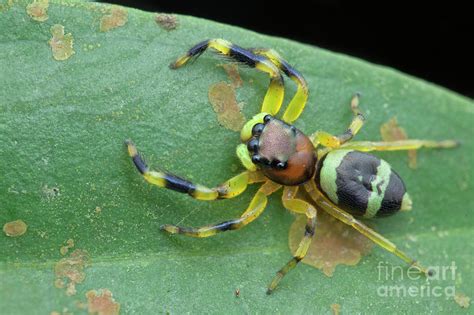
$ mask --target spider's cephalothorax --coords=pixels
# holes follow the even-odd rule
[[[210,48],[234,61],[267,73],[270,78],[270,85],[263,101],[261,112],[248,121],[241,130],[241,144],[237,146],[236,153],[246,170],[214,188],[199,185],[170,173],[150,170],[139,154],[131,141],[126,142],[129,154],[138,170],[149,183],[183,193],[200,200],[212,200],[232,198],[242,193],[249,184],[263,182],[247,208],[240,217],[215,224],[198,227],[187,227],[165,224],[160,229],[172,234],[181,234],[193,237],[207,237],[222,232],[239,229],[254,221],[265,210],[270,195],[283,187],[282,200],[284,207],[295,213],[306,216],[307,221],[302,239],[294,255],[277,273],[268,287],[267,294],[271,293],[285,275],[303,259],[315,234],[317,211],[325,211],[342,222],[353,227],[374,242],[424,273],[429,272],[394,244],[361,222],[355,217],[383,217],[411,207],[411,200],[400,177],[391,168],[388,163],[366,152],[371,151],[415,150],[421,148],[451,148],[457,145],[456,141],[405,140],[390,142],[350,141],[364,124],[364,117],[358,108],[359,94],[355,94],[351,101],[353,119],[346,131],[336,136],[320,130],[308,137],[292,125],[303,111],[308,97],[308,86],[302,75],[292,67],[275,51],[266,49],[244,49],[222,39],[212,39],[200,42],[170,65],[173,70],[181,67]],[[275,118],[284,100],[283,73],[297,84],[297,90],[280,119]],[[305,190],[310,200],[301,199],[298,193],[299,189]]]
[[[288,186],[298,185],[307,181],[314,175],[316,162],[317,158],[315,153],[313,144],[308,137],[295,127],[275,118],[270,115],[265,115],[263,123],[256,123],[252,128],[252,138],[247,142],[247,146],[252,158],[252,162],[260,167],[264,175],[276,183]]]

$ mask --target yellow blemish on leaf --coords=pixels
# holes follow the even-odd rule
[[[51,187],[50,189],[46,183],[42,188],[41,192],[43,196],[43,198],[47,200],[48,201],[50,201],[60,196],[60,189],[57,187]]]
[[[101,289],[97,292],[96,290],[91,290],[86,293],[87,301],[88,299],[88,310],[89,314],[108,315],[114,315],[119,314],[120,308],[120,304],[115,301],[111,292],[107,289]]]
[[[55,278],[54,285],[57,288],[63,288],[65,287],[65,283],[63,279],[59,278],[57,278],[56,280]]]
[[[466,309],[470,307],[470,297],[466,296],[465,294],[456,292],[455,296],[454,297],[455,302],[462,308],[464,308]]]
[[[15,220],[17,221],[13,221],[5,223],[3,227],[3,230],[6,235],[10,237],[18,237],[26,233],[27,229],[27,226],[25,222],[21,220]]]
[[[233,86],[225,82],[220,82],[210,86],[208,96],[213,108],[217,115],[218,122],[223,126],[228,129],[235,131],[240,131],[246,121],[245,117],[241,112],[239,104],[237,102],[236,97],[235,90]]]
[[[158,25],[164,29],[168,31],[176,29],[178,25],[177,17],[175,15],[169,14],[158,13],[155,17],[155,20]]]
[[[341,306],[339,304],[335,303],[333,304],[331,304],[331,310],[334,315],[339,315],[340,313]]]
[[[88,307],[87,303],[82,301],[77,300],[76,302],[75,300],[75,304],[76,308],[80,309],[81,310],[86,310]]]
[[[90,43],[92,44],[83,44],[83,51],[91,51],[97,48],[100,48],[101,47],[100,43],[94,44]]]
[[[67,307],[64,307],[62,311],[53,311],[49,314],[52,315],[73,315],[74,313],[70,311],[69,311]]]
[[[358,264],[363,255],[367,254],[372,249],[372,242],[364,236],[351,227],[337,220],[323,211],[319,211],[317,215],[317,222],[315,235],[306,256],[302,262],[322,270],[326,276],[331,277],[333,274],[337,265],[343,264],[352,266]],[[298,216],[290,228],[289,237],[289,245],[292,252],[294,254],[305,230],[306,218],[303,216]]]
[[[9,0],[5,3],[0,3],[0,12],[5,12],[9,10],[14,4],[14,0]]]
[[[114,6],[110,9],[110,13],[103,16],[100,21],[100,31],[102,32],[106,32],[112,29],[114,29],[122,26],[125,25],[128,19],[128,13],[124,8],[116,6]]]
[[[387,122],[381,125],[380,132],[381,136],[384,141],[391,141],[404,140],[408,139],[407,133],[403,128],[399,126],[396,117],[393,117]],[[408,150],[408,154],[409,160],[408,164],[411,169],[416,169],[417,165],[417,161],[416,159],[417,155],[416,150]]]
[[[242,86],[243,82],[240,76],[237,65],[232,63],[230,64],[225,64],[219,65],[223,67],[227,74],[234,88],[238,88]]]
[[[68,239],[66,243],[66,245],[65,245],[60,248],[60,252],[62,256],[66,255],[69,250],[69,249],[74,247],[74,240],[72,239]]]
[[[73,37],[71,33],[65,34],[64,29],[64,25],[56,24],[51,27],[50,32],[51,30],[52,38],[48,42],[51,47],[54,59],[59,60],[57,61],[62,61],[66,60],[76,53],[73,49]]]
[[[66,294],[69,296],[76,294],[76,284],[83,282],[85,278],[85,274],[84,269],[88,265],[89,261],[89,257],[87,251],[79,249],[77,249],[71,253],[69,257],[63,258],[58,262],[56,264],[54,268],[56,279],[54,283],[56,287],[61,288],[66,287]]]
[[[49,0],[34,0],[33,2],[27,5],[26,10],[27,14],[34,20],[37,21],[42,22],[46,21],[49,17],[48,18],[47,12],[49,5]]]

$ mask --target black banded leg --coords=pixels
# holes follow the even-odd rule
[[[226,56],[237,62],[242,63],[248,66],[259,70],[266,73],[270,76],[270,85],[264,99],[261,111],[273,115],[277,114],[283,101],[284,93],[283,79],[277,67],[269,60],[263,56],[259,56],[248,50],[242,48],[222,39],[210,39],[199,43],[187,51],[187,53],[179,58],[174,62],[170,64],[171,69],[175,69],[183,66],[191,60],[191,59],[196,58],[204,52],[208,48],[212,48],[222,55]]]
[[[239,229],[254,221],[265,209],[267,202],[267,196],[282,187],[269,181],[262,185],[253,198],[250,204],[244,213],[238,218],[216,224],[208,225],[200,227],[184,227],[168,224],[161,226],[161,230],[165,231],[171,234],[181,234],[192,237],[201,238],[212,236],[222,232]]]
[[[288,123],[291,123],[298,119],[303,111],[307,101],[309,92],[307,83],[303,76],[297,70],[290,66],[288,62],[281,57],[275,50],[271,49],[252,49],[252,53],[253,52],[258,55],[264,56],[274,63],[277,68],[297,84],[297,91],[293,98],[290,102],[288,106],[283,115],[282,120]]]
[[[335,136],[323,131],[319,131],[312,135],[311,138],[315,147],[319,144],[321,144],[326,147],[333,148],[338,148],[343,144],[351,140],[357,133],[361,128],[365,122],[365,118],[361,112],[358,107],[359,103],[360,94],[356,93],[352,98],[350,103],[351,109],[354,115],[353,119],[351,123],[345,132],[337,136]]]
[[[204,200],[211,200],[228,198],[232,198],[242,193],[246,188],[248,184],[258,181],[259,178],[246,171],[213,188],[209,188],[202,185],[196,184],[172,174],[163,172],[150,170],[138,152],[132,141],[128,140],[125,142],[129,154],[133,161],[137,169],[142,175],[146,181],[157,186],[170,189],[182,193],[186,193],[195,199]],[[260,182],[262,180],[260,176]]]
[[[431,275],[431,271],[425,268],[421,265],[416,260],[409,256],[404,252],[397,248],[397,246],[387,239],[375,231],[356,219],[350,214],[341,209],[335,205],[325,196],[319,192],[314,181],[304,184],[306,190],[310,196],[317,204],[321,208],[329,214],[344,223],[351,226],[359,232],[384,249],[390,252],[404,261],[411,266],[415,267],[424,274]]]
[[[296,195],[299,188],[298,186],[288,186],[284,188],[282,200],[285,207],[291,211],[307,215],[307,221],[303,238],[300,243],[294,255],[277,273],[268,287],[267,294],[271,294],[286,274],[297,266],[297,265],[306,255],[315,232],[317,213],[315,208],[310,204],[305,201],[296,198]]]

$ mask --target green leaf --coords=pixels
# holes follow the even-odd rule
[[[306,45],[196,18],[177,16],[178,28],[168,31],[156,24],[153,14],[126,8],[126,20],[105,32],[100,31],[102,16],[113,14],[109,5],[84,2],[50,0],[45,22],[35,21],[26,13],[26,1],[1,1],[0,10],[0,225],[20,219],[28,225],[28,231],[20,237],[0,236],[0,308],[3,314],[48,314],[52,311],[82,313],[80,302],[86,302],[86,291],[108,288],[124,313],[294,313],[331,313],[331,304],[340,303],[342,312],[465,313],[451,298],[446,298],[444,288],[454,286],[457,292],[473,297],[473,258],[472,195],[474,155],[472,138],[473,102],[444,89],[389,69]],[[294,217],[282,208],[278,193],[272,196],[267,210],[258,220],[244,229],[205,239],[170,237],[157,229],[163,222],[196,226],[237,217],[247,205],[257,188],[251,187],[239,198],[218,202],[201,202],[171,191],[150,186],[138,175],[124,149],[123,139],[132,138],[150,163],[207,185],[215,185],[236,174],[241,167],[234,153],[240,134],[220,126],[207,96],[210,85],[228,80],[226,73],[216,64],[223,63],[207,53],[193,64],[177,71],[170,70],[167,65],[194,44],[205,38],[225,38],[244,47],[267,47],[276,49],[306,77],[310,87],[308,106],[295,125],[308,134],[318,129],[337,134],[346,128],[351,118],[348,102],[353,92],[362,91],[361,107],[368,121],[356,139],[380,139],[379,126],[395,116],[411,138],[460,139],[463,146],[453,150],[423,150],[418,153],[418,170],[408,169],[406,152],[381,154],[404,178],[414,202],[414,210],[372,222],[376,229],[427,265],[448,267],[453,260],[457,267],[454,280],[449,273],[444,280],[407,279],[405,264],[377,247],[355,267],[338,266],[332,279],[308,265],[301,265],[287,276],[272,296],[265,296],[266,286],[279,268],[289,259],[288,231]],[[91,262],[84,269],[85,281],[76,284],[77,294],[67,297],[65,288],[55,288],[55,265],[77,248],[87,251]],[[250,69],[239,69],[244,83],[237,91],[237,100],[244,103],[243,112],[247,118],[258,112],[268,84],[267,76]],[[63,25],[65,34],[72,35],[74,53],[61,62],[55,59],[50,45],[51,29],[56,24]],[[393,285],[429,289],[403,298],[378,296],[381,287]],[[387,279],[379,274],[379,261],[389,268],[402,267],[405,275]],[[75,242],[65,256],[59,252],[69,238]],[[286,101],[296,89],[289,79]],[[235,297],[235,289],[240,289],[240,297]]]

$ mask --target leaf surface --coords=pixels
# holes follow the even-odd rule
[[[452,298],[445,299],[444,288],[452,286],[468,296],[473,296],[473,233],[472,216],[473,155],[472,128],[474,109],[472,101],[444,89],[384,67],[287,40],[265,36],[234,27],[191,17],[177,16],[177,29],[167,30],[158,25],[153,14],[131,9],[112,10],[109,5],[84,2],[49,0],[46,21],[33,20],[27,12],[25,1],[1,1],[0,13],[0,224],[22,219],[28,226],[27,232],[18,238],[0,234],[0,307],[5,314],[41,314],[68,311],[81,314],[88,290],[108,289],[126,314],[169,313],[330,313],[332,304],[341,304],[341,312],[354,313],[395,312],[424,313],[431,312],[464,313]],[[352,118],[348,103],[353,92],[360,91],[363,95],[360,107],[367,117],[367,123],[357,136],[359,140],[380,139],[379,126],[394,116],[411,138],[460,139],[463,146],[454,150],[419,151],[416,171],[409,169],[405,152],[378,154],[393,165],[405,180],[414,202],[414,210],[374,222],[376,229],[427,265],[448,267],[453,260],[457,267],[455,279],[431,280],[429,287],[442,287],[442,296],[380,296],[380,287],[400,286],[420,288],[427,285],[424,279],[412,280],[397,273],[392,278],[380,273],[379,265],[407,268],[402,262],[377,247],[356,266],[339,266],[331,279],[310,266],[302,265],[287,276],[272,296],[265,296],[266,286],[278,269],[289,259],[288,231],[294,217],[282,208],[278,193],[271,197],[267,210],[257,221],[240,231],[226,233],[207,239],[174,238],[159,232],[159,225],[169,223],[196,226],[237,217],[247,206],[257,187],[251,187],[237,199],[215,202],[201,202],[177,193],[147,185],[133,167],[123,147],[123,139],[132,138],[151,166],[162,168],[209,186],[217,185],[242,169],[234,153],[239,140],[239,133],[220,126],[208,98],[209,86],[228,79],[224,70],[216,65],[223,62],[206,53],[194,64],[176,71],[169,70],[168,64],[194,44],[206,38],[225,38],[244,47],[267,47],[275,49],[305,75],[310,87],[308,106],[295,125],[308,134],[319,129],[340,134]],[[76,294],[68,296],[65,289],[55,287],[55,266],[75,249],[87,251],[90,261],[84,268],[85,280],[76,284]],[[236,90],[238,103],[244,103],[243,114],[248,118],[258,112],[268,84],[267,76],[250,69],[240,69],[243,86]],[[64,60],[55,60],[50,42],[52,26],[63,25],[68,47],[71,33],[74,51]],[[287,79],[286,103],[296,89]],[[61,250],[70,238],[75,248]]]

